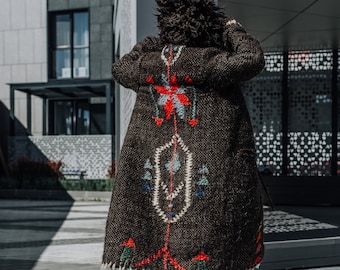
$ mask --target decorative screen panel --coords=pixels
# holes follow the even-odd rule
[[[283,70],[283,64],[284,60],[283,55],[282,53],[268,53],[266,54],[265,55],[265,64],[266,62],[265,69],[263,70],[270,72],[282,72]]]
[[[323,51],[293,51],[289,53],[289,65],[288,69],[292,72],[301,71],[313,70],[314,71],[323,71],[332,70],[332,54],[330,51],[326,50],[321,50]]]
[[[254,130],[255,140],[256,145],[259,170],[265,173],[276,175],[280,175],[282,171],[282,136],[281,115],[282,113],[281,76],[274,73],[265,72],[264,74],[257,77],[244,85],[243,90]],[[267,61],[267,65],[271,63]],[[276,58],[272,61],[275,62]]]
[[[289,56],[289,76],[288,133],[289,140],[288,147],[288,175],[295,176],[327,176],[331,175],[332,135],[332,57],[331,52],[323,51],[310,53],[306,52],[292,52]]]

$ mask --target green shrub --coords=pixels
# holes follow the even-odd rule
[[[19,158],[17,161],[9,166],[9,177],[0,178],[0,189],[25,189],[48,190],[68,190],[91,191],[111,191],[113,186],[114,180],[113,175],[110,175],[110,178],[106,179],[64,179],[60,172],[61,162],[47,162],[37,161],[26,158]]]
[[[18,158],[14,163],[9,166],[9,178],[5,180],[1,181],[3,185],[7,185],[7,188],[24,189],[62,189],[59,180],[59,175],[49,166],[47,162],[38,161],[32,160],[24,157],[22,158]]]
[[[60,182],[64,189],[68,190],[91,191],[111,191],[113,187],[114,180],[115,179],[112,178],[108,179],[60,179]]]

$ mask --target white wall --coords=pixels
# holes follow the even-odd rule
[[[114,19],[116,52],[116,56],[122,56],[127,53],[130,52],[134,45],[148,35],[156,35],[156,6],[154,0],[116,0],[116,15]],[[131,115],[134,105],[136,96],[134,92],[123,87],[121,86],[116,88],[116,110],[117,136],[116,149],[120,149],[122,145],[130,120]]]
[[[8,83],[47,82],[47,11],[46,0],[0,0],[0,95],[0,99],[9,109],[9,88]],[[36,98],[32,97],[32,130],[33,134],[41,134],[42,130],[42,110],[41,100]],[[18,119],[26,126],[26,99],[25,95],[17,94],[15,106],[16,107],[15,114]]]
[[[136,0],[115,0],[115,7],[114,25],[115,37],[115,54],[116,58],[122,56],[130,51],[136,42],[137,28],[136,23],[137,5]],[[123,143],[130,119],[136,96],[131,90],[128,90],[116,83],[115,91],[116,127],[116,160],[118,159],[120,150]]]

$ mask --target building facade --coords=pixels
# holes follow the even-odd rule
[[[0,80],[1,90],[0,98],[4,111],[8,110],[9,122],[2,136],[2,147],[7,156],[8,164],[21,157],[42,161],[63,161],[63,171],[84,171],[87,178],[105,178],[114,156],[114,96],[110,70],[113,59],[114,38],[112,21],[114,9],[114,1],[48,1],[44,0],[24,1],[13,1],[1,0],[2,7],[1,13],[1,58],[0,67],[2,76]]]
[[[133,45],[146,36],[157,34],[156,19],[157,8],[154,0],[0,0],[0,97],[1,127],[0,135],[2,152],[9,163],[22,155],[48,160],[62,160],[68,170],[86,170],[89,178],[104,178],[113,160],[117,160],[129,122],[135,99],[134,93],[114,83],[111,78],[111,63],[132,49]],[[335,15],[326,16],[330,11],[320,2],[307,14],[300,12],[305,7],[299,2],[291,3],[291,10],[284,9],[279,2],[275,3],[267,1],[262,5],[231,2],[220,0],[219,5],[242,22],[247,30],[261,41],[265,50],[266,68],[258,77],[244,85],[244,92],[253,123],[260,171],[286,183],[300,179],[305,187],[322,177],[324,183],[328,181],[333,184],[338,174],[339,88],[338,78],[339,60],[338,46],[333,37],[338,35],[324,27],[334,22]],[[310,45],[309,26],[320,34]],[[263,13],[272,24],[264,23]],[[304,15],[304,25],[297,20]],[[293,32],[294,27],[303,29]],[[288,190],[295,190],[289,184]]]
[[[115,59],[129,51],[138,40],[151,33],[155,34],[155,3],[151,0],[142,2],[134,0],[119,1],[113,0],[0,0],[1,6],[0,17],[0,71],[1,151],[8,164],[15,162],[18,158],[23,157],[41,161],[62,161],[65,174],[69,173],[84,172],[87,179],[106,178],[111,165],[119,156],[119,150],[124,139],[135,97],[134,93],[121,88],[112,81],[111,66]]]

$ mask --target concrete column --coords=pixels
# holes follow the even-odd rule
[[[15,136],[15,90],[11,85],[10,90],[10,110],[9,114],[10,118],[10,136]]]
[[[47,117],[47,102],[48,102],[46,98],[43,98],[43,102],[42,107],[43,105],[42,112],[42,129],[43,135],[47,135],[47,119],[50,119],[48,118]]]
[[[112,132],[112,116],[111,109],[112,97],[111,84],[106,84],[105,89],[106,87],[106,134],[111,134]]]
[[[32,101],[31,94],[29,93],[26,94],[27,110],[26,114],[27,120],[27,134],[30,135],[32,134]]]

